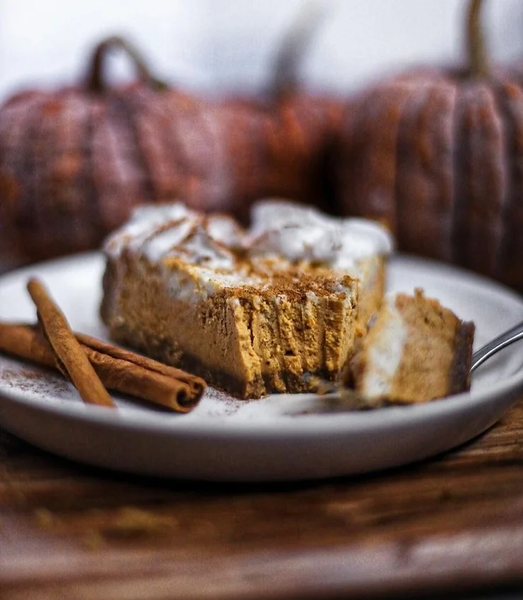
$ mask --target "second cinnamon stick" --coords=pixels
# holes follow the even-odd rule
[[[138,366],[185,383],[190,387],[192,395],[199,397],[202,395],[206,387],[206,383],[202,378],[188,373],[176,367],[162,363],[151,358],[131,351],[124,348],[94,337],[81,333],[76,333],[75,335],[82,345],[117,359],[125,360]]]

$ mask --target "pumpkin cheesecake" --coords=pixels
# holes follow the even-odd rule
[[[347,366],[357,337],[363,332],[369,315],[378,309],[383,295],[386,258],[392,247],[391,237],[380,225],[359,219],[335,219],[310,208],[284,201],[261,201],[253,207],[251,225],[247,230],[227,215],[198,213],[181,203],[147,206],[137,209],[130,221],[112,235],[105,244],[106,266],[101,314],[114,340],[133,346],[166,363],[176,365],[201,376],[210,384],[241,398],[257,398],[274,393],[311,391],[315,375],[328,380],[337,379]]]

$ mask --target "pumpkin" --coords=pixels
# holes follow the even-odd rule
[[[24,261],[44,258],[97,248],[107,234],[127,219],[133,207],[140,203],[181,199],[197,209],[228,211],[242,218],[255,198],[270,195],[292,197],[303,202],[321,199],[325,143],[341,119],[342,103],[304,94],[293,87],[282,86],[265,101],[245,98],[205,99],[169,87],[155,77],[134,47],[120,37],[112,37],[95,47],[86,78],[81,85],[50,91],[38,90],[23,92],[9,99],[0,110],[0,233],[4,245]],[[104,80],[104,66],[110,51],[115,48],[125,51],[136,68],[137,82],[123,87],[109,87]]]
[[[421,69],[407,72],[383,81],[359,94],[342,126],[336,162],[338,200],[341,212],[378,219],[387,224],[396,236],[400,250],[458,264],[502,281],[523,291],[523,112],[523,87],[519,73],[492,67],[487,59],[481,23],[483,1],[471,0],[467,9],[468,69]]]
[[[165,159],[158,150],[162,142],[158,130],[160,118],[153,122],[152,115],[160,115],[167,120],[170,111],[179,111],[187,121],[200,110],[199,102],[186,95],[167,89],[152,76],[134,49],[120,38],[112,38],[100,44],[93,54],[91,69],[82,85],[51,91],[37,90],[20,93],[7,101],[0,111],[0,206],[2,223],[13,247],[29,259],[42,258],[96,247],[107,232],[122,222],[134,205],[162,193],[175,193],[179,184],[176,172],[165,174]],[[138,72],[139,83],[122,89],[107,89],[103,80],[103,64],[109,50],[121,46],[133,60]],[[143,104],[151,105],[144,119],[137,117]]]

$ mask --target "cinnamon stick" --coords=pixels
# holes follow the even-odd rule
[[[71,329],[65,316],[49,295],[45,287],[39,280],[32,278],[27,285],[28,292],[36,306],[40,324],[57,360],[59,366],[71,380],[84,402],[102,406],[111,407],[115,406],[109,394],[105,388]]]
[[[76,333],[75,335],[82,345],[114,358],[124,360],[143,368],[182,382],[188,385],[191,390],[191,394],[199,398],[203,393],[207,385],[204,380],[181,369],[165,364],[102,340],[82,333]]]
[[[109,389],[134,396],[177,412],[189,413],[198,403],[205,388],[203,380],[178,369],[147,359],[142,364],[140,359],[145,358],[92,337],[77,334],[77,340],[87,339],[97,349],[82,343],[82,348],[104,386]],[[0,322],[0,351],[34,362],[40,365],[53,368],[57,367],[53,351],[48,341],[34,326],[29,325]],[[100,348],[106,348],[117,355],[120,349],[129,359],[128,360],[103,352]],[[143,366],[144,363],[166,367],[165,372]],[[173,376],[172,372],[181,376]]]

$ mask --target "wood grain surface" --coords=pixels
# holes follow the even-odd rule
[[[0,430],[0,599],[9,600],[68,598],[116,600],[218,598],[353,598],[460,593],[523,585],[523,399],[490,431],[463,447],[432,460],[404,468],[371,475],[291,484],[222,485],[184,481],[135,478],[75,464],[41,451]]]

